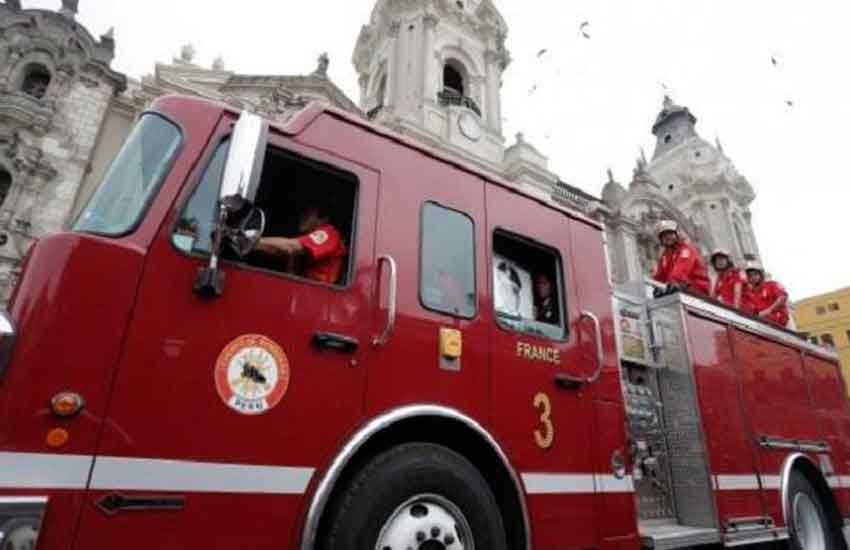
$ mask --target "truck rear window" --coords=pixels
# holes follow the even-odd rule
[[[422,209],[420,296],[422,303],[427,309],[457,317],[473,318],[476,313],[474,226],[472,219],[465,214],[442,206],[432,202],[426,202]]]
[[[73,230],[111,236],[121,236],[135,229],[167,173],[182,141],[181,131],[175,124],[154,113],[145,113],[133,129],[100,185],[73,225]]]

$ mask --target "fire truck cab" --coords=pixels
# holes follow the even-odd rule
[[[733,546],[789,539],[802,550],[843,550],[845,518],[850,514],[850,413],[834,352],[687,293],[651,300],[642,283],[613,288],[608,277],[604,227],[583,215],[524,194],[507,182],[350,114],[314,103],[280,126],[205,100],[174,96],[160,99],[142,116],[97,191],[68,231],[44,237],[30,249],[0,330],[0,548],[49,550],[125,548],[464,549],[669,549],[703,545]]]

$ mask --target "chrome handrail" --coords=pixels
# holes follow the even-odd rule
[[[389,255],[382,255],[378,257],[378,264],[379,270],[382,263],[386,262],[389,267],[389,278],[387,322],[381,334],[373,339],[372,343],[376,346],[380,346],[384,345],[388,342],[395,324],[396,312],[397,288],[397,265],[395,260]],[[380,293],[377,299],[380,300]]]
[[[591,376],[584,380],[585,383],[592,383],[598,380],[602,372],[604,364],[604,349],[602,341],[602,335],[601,324],[597,316],[591,312],[587,311],[582,311],[580,314],[580,318],[588,318],[594,323],[594,332],[598,365],[596,370]]]

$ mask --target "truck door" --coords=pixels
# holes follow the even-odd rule
[[[491,353],[491,417],[494,430],[520,474],[525,488],[536,548],[562,548],[595,547],[599,545],[597,529],[596,472],[593,445],[596,436],[592,385],[578,382],[594,373],[599,366],[594,352],[593,333],[582,319],[577,282],[571,264],[571,232],[568,219],[561,213],[500,187],[490,186],[487,190],[487,248],[493,292],[488,308],[495,313],[490,331]]]
[[[380,196],[376,250],[379,257],[381,310],[374,324],[379,341],[370,364],[366,403],[370,416],[397,405],[416,402],[436,403],[455,408],[480,421],[487,415],[486,400],[488,391],[487,330],[488,313],[481,304],[487,285],[483,247],[479,246],[485,237],[484,183],[481,179],[405,147],[400,146],[386,154],[396,162],[388,163]],[[461,338],[461,357],[448,362],[440,354],[440,338],[448,330]],[[397,291],[396,310],[393,324],[387,310],[387,293],[391,286]],[[398,273],[393,278],[390,262],[395,264]]]
[[[223,260],[224,294],[209,299],[192,292],[197,271],[207,263],[216,201],[229,143],[224,129],[201,160],[151,247],[93,470],[77,548],[284,548],[292,538],[304,494],[314,479],[313,475],[362,416],[367,325],[360,318],[368,310],[373,290],[373,235],[378,179],[375,172],[276,135],[270,135],[256,203],[266,213],[266,236],[296,236],[305,229],[305,212],[321,203],[320,216],[332,227],[310,228],[302,246],[321,247],[341,236],[342,268],[335,279],[332,267],[311,275],[310,266],[258,254]]]

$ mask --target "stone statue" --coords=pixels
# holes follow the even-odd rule
[[[62,0],[62,7],[59,12],[62,15],[73,19],[78,12],[78,8],[79,0]]]
[[[326,51],[319,56],[318,61],[318,65],[316,69],[312,74],[312,76],[327,78],[327,74],[329,66],[330,60]]]
[[[223,59],[222,56],[217,56],[214,60],[212,65],[212,69],[216,71],[224,71],[225,69],[225,64]]]
[[[181,61],[191,64],[196,55],[196,50],[192,44],[188,43],[181,48],[180,57]]]
[[[6,0],[6,5],[10,8],[14,10],[20,10],[22,9],[20,0]]]

